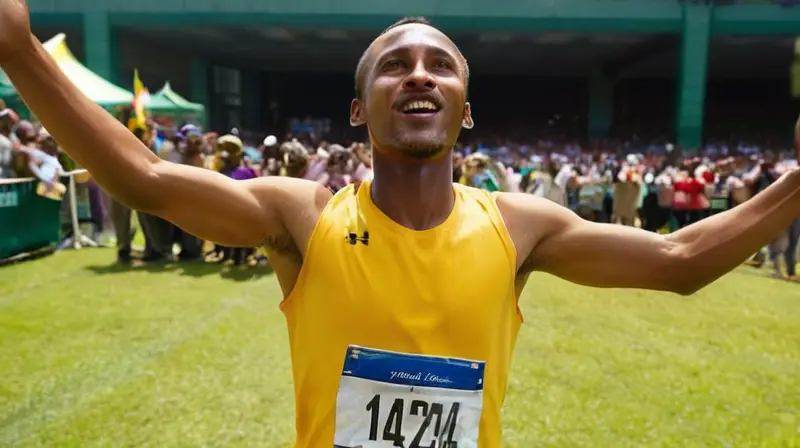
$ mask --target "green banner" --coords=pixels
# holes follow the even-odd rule
[[[57,245],[60,239],[60,221],[59,212],[62,202],[45,198],[36,194],[36,188],[38,181],[31,180],[19,182],[0,183],[0,259],[12,257],[21,253],[34,251],[52,245]]]

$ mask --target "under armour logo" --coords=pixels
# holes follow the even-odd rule
[[[369,232],[365,231],[360,237],[355,233],[350,232],[345,238],[345,241],[352,245],[356,245],[359,241],[360,242],[365,245],[369,245]]]

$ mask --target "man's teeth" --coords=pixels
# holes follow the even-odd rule
[[[433,103],[429,101],[415,101],[407,104],[403,107],[403,112],[435,112],[440,109]]]

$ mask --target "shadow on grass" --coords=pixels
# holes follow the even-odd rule
[[[8,266],[20,263],[34,261],[48,256],[53,254],[57,251],[55,246],[47,246],[47,247],[32,251],[24,252],[8,258],[0,259],[0,267]]]
[[[218,275],[222,278],[235,281],[243,281],[254,280],[273,273],[272,267],[264,266],[227,266],[216,263],[209,263],[202,261],[180,262],[152,262],[146,263],[139,261],[134,261],[130,263],[114,263],[107,265],[88,266],[85,268],[98,275],[115,274],[131,272],[170,273],[198,278],[210,275]]]

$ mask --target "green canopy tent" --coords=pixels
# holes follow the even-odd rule
[[[44,48],[54,59],[61,70],[80,91],[97,104],[111,111],[119,106],[130,105],[133,99],[133,94],[107,81],[87,68],[77,60],[66,45],[66,34],[60,33],[43,44]],[[24,118],[29,116],[27,109],[19,97],[15,89],[4,72],[0,71],[0,98],[2,98]]]
[[[205,112],[205,108],[203,105],[191,102],[172,90],[170,83],[166,82],[162,89],[151,95],[146,107],[149,111],[155,115],[166,115],[174,117],[193,117],[202,122]]]
[[[77,60],[66,45],[65,34],[60,33],[42,45],[54,59],[61,70],[80,91],[98,105],[110,110],[118,106],[130,105],[134,99],[132,93],[113,84],[90,70]]]
[[[23,119],[30,119],[31,115],[27,107],[19,96],[11,82],[4,71],[0,70],[0,97],[6,104],[6,106],[12,109]]]
[[[5,73],[0,69],[0,98],[6,99],[11,98],[15,98],[17,95],[16,91]]]
[[[175,114],[180,112],[179,108],[173,103],[166,98],[162,96],[151,95],[145,104],[145,108],[151,112],[157,115],[161,115],[165,114],[170,115]]]

